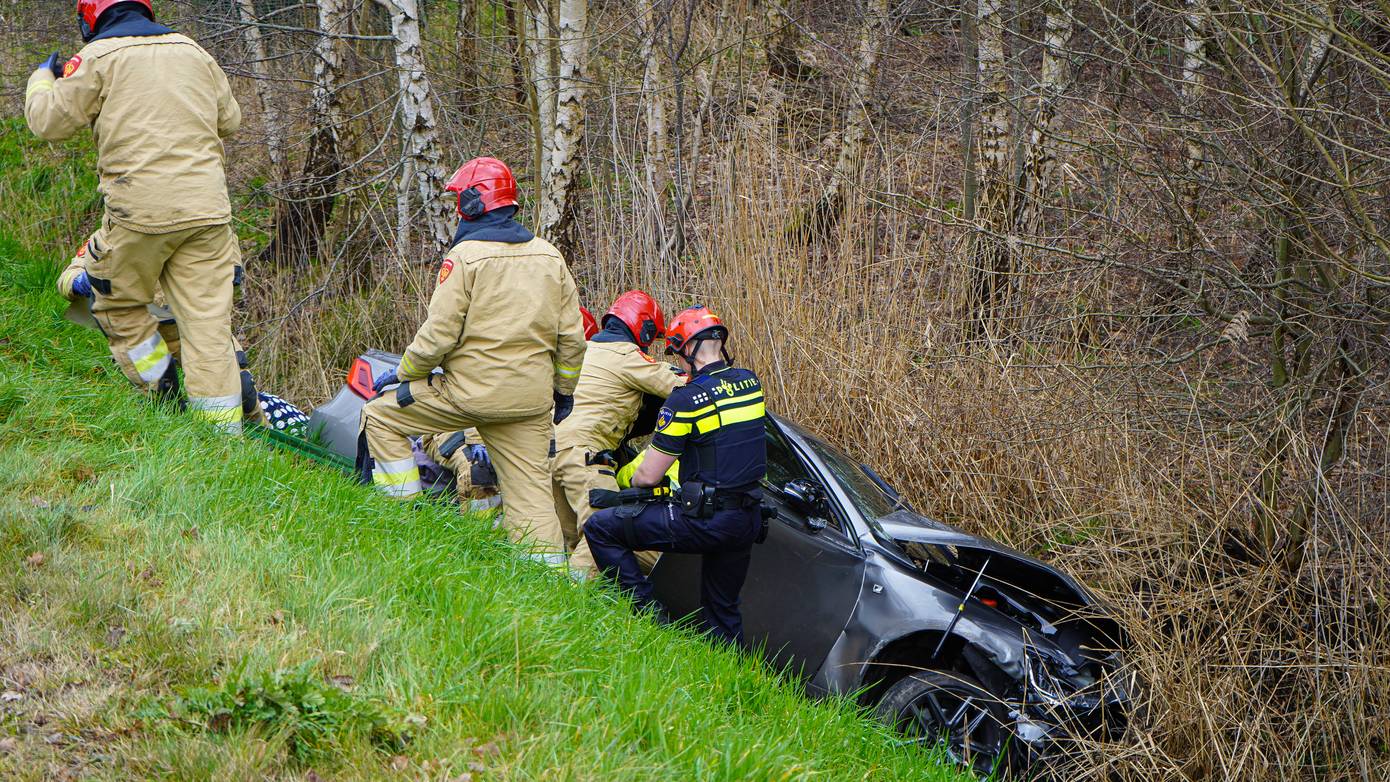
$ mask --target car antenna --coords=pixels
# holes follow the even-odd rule
[[[947,639],[951,634],[962,615],[965,609],[966,603],[975,590],[992,559],[990,554],[986,559],[966,593],[962,598],[955,613],[932,654],[930,659],[935,659],[940,653]]]

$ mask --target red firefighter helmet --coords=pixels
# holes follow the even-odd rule
[[[593,315],[587,308],[581,306],[580,311],[583,324],[584,336],[586,340],[591,339],[599,330],[598,324]]]
[[[626,325],[640,347],[647,348],[652,342],[665,334],[664,316],[658,303],[648,294],[640,290],[631,290],[619,295],[604,317],[605,323],[609,317],[615,317]]]
[[[666,333],[667,350],[683,356],[687,355],[684,351],[685,347],[691,343],[703,339],[727,340],[729,332],[719,319],[703,305],[696,305],[678,314],[672,321]]]
[[[121,2],[133,2],[144,7],[149,16],[153,19],[153,9],[150,0],[77,0],[77,12],[81,23],[85,25],[84,36],[90,35],[91,31],[95,31],[97,22],[103,12]]]
[[[489,157],[479,157],[465,163],[454,173],[446,186],[446,191],[458,193],[458,213],[466,220],[473,220],[492,210],[507,206],[517,206],[517,184],[509,167],[500,160]]]

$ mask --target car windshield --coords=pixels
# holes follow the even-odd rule
[[[806,437],[807,442],[845,491],[851,501],[863,516],[871,521],[890,513],[901,506],[891,497],[886,494],[864,469],[862,465],[837,448],[812,437]]]

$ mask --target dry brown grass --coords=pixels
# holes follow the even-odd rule
[[[1216,380],[1234,345],[1176,366],[1149,365],[1119,337],[1095,348],[1067,338],[1064,326],[1040,341],[970,342],[963,337],[958,235],[940,224],[925,229],[905,214],[857,203],[827,244],[809,247],[789,243],[781,232],[800,194],[815,192],[818,179],[802,160],[780,149],[765,117],[752,115],[732,127],[706,177],[712,181],[742,173],[738,193],[712,188],[700,205],[696,249],[677,277],[669,273],[633,227],[641,219],[597,182],[581,251],[591,262],[575,267],[592,309],[627,287],[647,287],[671,310],[705,301],[734,326],[733,353],[763,376],[776,409],[873,464],[925,512],[1057,563],[1096,589],[1112,605],[1133,638],[1132,661],[1148,686],[1142,714],[1126,742],[1085,752],[1073,779],[1384,779],[1390,771],[1390,734],[1380,716],[1390,709],[1390,625],[1385,618],[1385,432],[1381,410],[1369,411],[1350,460],[1330,478],[1344,513],[1319,521],[1304,568],[1294,575],[1255,560],[1244,547],[1255,464],[1243,428],[1211,413],[1222,391]],[[356,296],[306,305],[258,347],[264,375],[278,391],[286,382],[313,401],[337,386],[348,356],[369,346],[400,349],[419,315],[429,270],[397,264],[379,285]],[[278,312],[296,297],[267,282],[259,306]]]
[[[736,52],[754,64],[724,94],[693,181],[697,196],[690,254],[673,275],[652,247],[650,200],[633,191],[641,144],[630,95],[606,69],[631,69],[631,62],[605,61],[592,104],[575,269],[590,308],[599,311],[622,289],[644,286],[672,311],[703,300],[734,327],[733,353],[763,376],[775,409],[871,463],[926,513],[1040,556],[1079,577],[1109,601],[1132,636],[1132,661],[1147,684],[1145,707],[1126,742],[1084,754],[1074,779],[1390,780],[1390,571],[1387,562],[1390,431],[1383,386],[1367,397],[1343,462],[1329,474],[1304,563],[1293,575],[1250,554],[1247,542],[1258,462],[1252,443],[1260,425],[1237,413],[1265,403],[1240,340],[1182,361],[1158,364],[1153,357],[1173,347],[1143,321],[1109,317],[1122,304],[1151,294],[1133,280],[1067,270],[1067,258],[1041,258],[1031,284],[1035,321],[1016,338],[994,343],[968,340],[964,323],[965,231],[953,223],[961,176],[954,129],[954,36],[941,33],[899,44],[880,80],[885,95],[865,188],[831,238],[809,247],[787,241],[782,231],[794,210],[822,187],[828,148],[819,142],[837,111],[833,79],[777,95],[755,71],[755,43]],[[332,395],[353,356],[369,347],[401,349],[422,317],[433,269],[390,249],[382,238],[391,208],[375,190],[352,197],[323,265],[285,272],[253,267],[240,322],[264,386],[309,406]],[[1091,242],[1134,264],[1169,231],[1135,185],[1120,185],[1117,225],[1077,216],[1099,202],[1098,175],[1078,153],[1058,229],[1070,247]],[[474,135],[474,122],[445,123],[450,150],[528,160],[525,119],[511,109],[493,105],[488,135]],[[1223,251],[1240,252],[1241,216],[1213,215],[1213,240]],[[233,151],[242,183],[257,166],[251,141]],[[345,263],[369,258],[369,278],[348,273]],[[595,12],[599,29],[623,27],[602,13]],[[1312,467],[1294,462],[1289,469],[1311,481]],[[1063,119],[1073,129],[1089,119],[1074,113]]]

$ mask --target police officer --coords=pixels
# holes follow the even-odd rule
[[[732,366],[724,347],[729,334],[718,318],[701,305],[680,313],[672,322],[666,337],[668,349],[691,374],[688,384],[675,390],[660,411],[653,440],[632,480],[633,486],[656,487],[665,482],[664,472],[679,458],[680,503],[661,502],[602,510],[591,517],[583,530],[600,570],[632,594],[639,609],[660,610],[648,580],[642,573],[633,552],[641,550],[703,554],[701,577],[702,621],[714,636],[729,641],[742,641],[742,619],[737,605],[750,560],[750,551],[762,528],[759,487],[766,470],[763,390],[754,372]]]
[[[634,431],[634,425],[648,400],[660,405],[685,380],[672,365],[652,359],[645,351],[665,333],[664,316],[657,302],[644,291],[631,290],[618,297],[602,319],[602,329],[590,339],[575,394],[574,413],[556,428],[556,454],[551,464],[557,511],[567,544],[573,548],[569,564],[571,572],[580,579],[598,573],[587,543],[582,537],[582,531],[593,512],[588,496],[593,489],[616,491],[617,453],[624,440],[649,433],[653,423],[647,422],[646,431]]]
[[[67,267],[60,274],[57,281],[58,292],[71,303],[66,316],[76,324],[100,330],[100,326],[92,315],[91,308],[94,293],[86,267],[94,254],[101,252],[97,235],[94,235],[81,245]],[[239,370],[243,419],[263,426],[270,424],[263,409],[264,400],[257,389],[249,367],[248,357],[234,336],[233,345]],[[168,347],[168,360],[173,368],[180,363],[181,348],[176,321],[168,309],[161,290],[156,286],[153,299],[147,310],[157,323],[157,331]],[[164,371],[153,392],[157,398],[178,401],[177,373],[171,369]]]
[[[174,367],[168,345],[146,307],[153,301],[156,285],[161,286],[177,319],[189,407],[194,414],[230,432],[240,431],[242,414],[239,371],[232,343],[230,324],[234,270],[240,258],[226,189],[223,142],[240,124],[240,111],[222,69],[195,41],[155,22],[150,0],[77,0],[79,27],[86,46],[63,65],[55,52],[29,76],[24,110],[30,130],[45,140],[59,141],[90,125],[97,145],[100,186],[106,209],[87,271],[94,299],[91,311],[108,338],[114,358],[134,385],[149,392],[170,384]]]
[[[495,469],[505,505],[504,524],[515,541],[530,540],[536,557],[558,567],[565,563],[563,539],[551,493],[549,462],[552,428],[569,414],[585,351],[577,289],[565,261],[557,249],[512,219],[517,209],[517,185],[508,166],[492,158],[477,158],[460,167],[445,188],[458,194],[459,225],[454,244],[442,263],[426,317],[397,367],[375,380],[378,393],[396,385],[363,407],[362,431],[372,462],[372,483],[389,495],[408,499],[421,491],[420,475],[409,437],[476,428]]]

